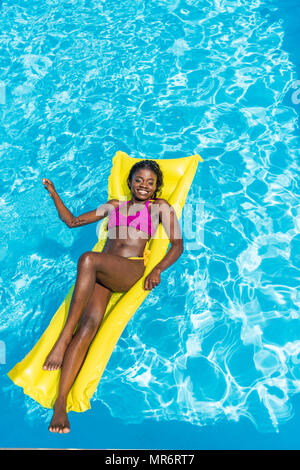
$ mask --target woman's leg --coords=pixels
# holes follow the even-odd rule
[[[43,367],[44,370],[55,370],[60,368],[61,366],[65,351],[73,337],[74,330],[80,318],[92,295],[96,281],[96,273],[94,269],[90,269],[89,263],[84,259],[84,254],[79,257],[77,268],[77,277],[70,305],[67,320],[57,341],[45,361]]]
[[[49,428],[50,432],[57,432],[62,433],[69,432],[70,428],[69,422],[67,417],[66,408],[67,397],[70,390],[85,358],[88,348],[98,329],[103,317],[110,297],[112,292],[125,292],[131,288],[143,274],[144,270],[144,265],[143,260],[130,260],[114,255],[102,254],[93,252],[89,252],[79,260],[79,267],[78,272],[82,272],[80,268],[85,268],[86,278],[93,280],[95,276],[88,276],[89,270],[96,273],[96,282],[93,288],[92,295],[90,298],[90,286],[85,282],[79,286],[77,284],[82,280],[82,276],[78,276],[75,287],[80,287],[81,296],[81,304],[72,303],[73,311],[69,311],[66,327],[71,329],[73,335],[74,328],[78,324],[77,331],[67,346],[63,348],[64,352],[61,357],[60,362],[62,366],[58,396],[54,406],[54,413]],[[57,352],[59,349],[59,339],[45,362],[51,364],[51,359],[57,356]],[[82,306],[88,303],[88,304],[82,315]],[[74,310],[74,305],[77,305],[78,310]],[[76,292],[74,288],[73,298]],[[85,262],[86,266],[82,266]]]
[[[87,352],[90,345],[101,323],[108,303],[111,296],[111,291],[100,284],[96,284],[90,301],[79,322],[78,328],[72,340],[66,350],[62,364],[58,395],[54,407],[54,413],[49,428],[50,432],[54,432],[65,433],[70,431],[70,427],[66,411],[67,400],[68,394],[83,363]]]
[[[96,281],[99,282],[113,292],[126,292],[143,274],[145,268],[142,260],[132,260],[119,256],[105,253],[91,252],[86,252],[81,255],[78,262],[77,273],[77,277],[66,323],[57,341],[45,361],[43,367],[44,370],[55,370],[60,368],[62,363],[65,352],[72,339],[75,328],[92,295]]]

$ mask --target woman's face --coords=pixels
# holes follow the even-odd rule
[[[148,169],[139,169],[133,174],[132,181],[129,181],[130,186],[132,195],[137,199],[144,200],[151,199],[156,189],[157,176],[154,172]]]

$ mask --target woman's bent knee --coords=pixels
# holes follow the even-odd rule
[[[94,252],[90,251],[89,251],[82,253],[78,260],[78,265],[80,266],[84,266],[88,267],[93,266],[95,260],[95,256]]]

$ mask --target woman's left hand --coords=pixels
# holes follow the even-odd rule
[[[144,285],[144,289],[147,290],[151,290],[155,287],[160,283],[160,272],[161,272],[159,268],[154,268],[147,276],[145,279]]]

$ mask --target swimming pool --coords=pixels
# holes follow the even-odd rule
[[[298,80],[299,58],[296,54],[295,2],[235,0],[175,1],[105,1],[47,1],[42,4],[34,0],[1,4],[1,75],[0,79],[1,147],[0,173],[1,263],[1,413],[3,417],[0,447],[145,448],[300,448],[295,431],[299,422],[300,357],[299,286],[299,128]],[[51,319],[75,279],[78,256],[96,243],[96,225],[70,231],[60,220],[40,181],[43,176],[51,179],[66,205],[75,215],[93,209],[106,200],[111,161],[117,149],[139,158],[177,158],[198,153],[203,157],[186,202],[192,210],[188,222],[200,207],[196,230],[201,243],[191,245],[174,266],[162,273],[162,284],[150,294],[129,323],[115,349],[92,402],[92,410],[83,414],[70,414],[72,432],[65,437],[52,435],[46,429],[52,412],[42,408],[11,383],[5,373],[30,350]]]

